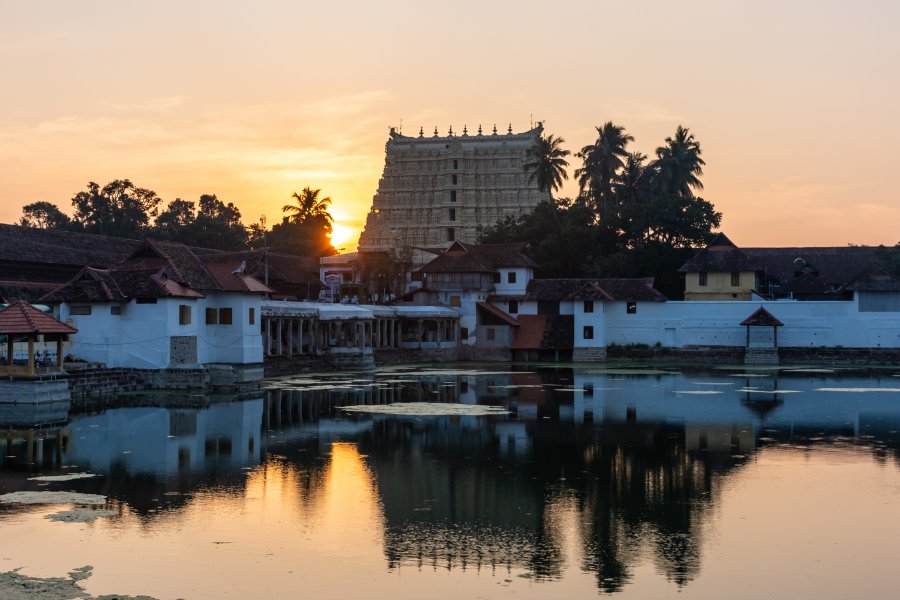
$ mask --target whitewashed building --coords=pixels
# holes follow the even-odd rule
[[[195,369],[213,365],[242,367],[245,377],[261,379],[263,354],[260,320],[262,296],[272,290],[244,271],[243,265],[221,260],[204,260],[182,244],[147,240],[126,259],[110,269],[83,268],[72,280],[46,295],[44,301],[57,307],[59,318],[80,329],[72,339],[71,352],[75,358],[112,367],[146,369]]]

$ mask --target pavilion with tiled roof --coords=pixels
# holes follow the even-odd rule
[[[750,346],[750,327],[772,327],[773,335],[773,345],[776,349],[778,345],[777,328],[785,324],[760,305],[758,309],[740,323],[740,325],[746,327],[747,333],[746,342],[748,349]]]
[[[24,375],[31,377],[35,374],[34,357],[34,344],[38,334],[55,340],[57,344],[57,366],[61,371],[63,363],[62,343],[69,334],[78,333],[76,329],[50,315],[21,300],[0,309],[0,334],[5,335],[7,342],[6,371],[13,372],[14,344],[15,337],[27,336],[28,346],[28,357]]]

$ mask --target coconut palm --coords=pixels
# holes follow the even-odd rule
[[[703,173],[702,168],[706,163],[701,157],[700,145],[688,129],[679,125],[674,137],[666,137],[666,145],[656,149],[657,158],[652,165],[658,179],[658,189],[662,192],[688,198],[693,196],[693,190],[703,190],[703,185],[699,178]]]
[[[283,207],[283,212],[290,215],[290,221],[303,224],[313,218],[321,217],[330,223],[333,219],[327,209],[332,201],[330,197],[319,199],[320,189],[313,190],[307,186],[300,193],[294,192],[291,197],[296,200],[296,204],[288,204]]]
[[[537,143],[528,150],[528,161],[524,166],[525,171],[529,173],[529,183],[537,183],[538,189],[542,192],[548,192],[552,193],[559,190],[563,181],[568,179],[566,168],[569,164],[565,157],[571,155],[570,151],[561,148],[565,140],[560,137],[556,137],[551,134],[545,137],[541,137]]]
[[[601,127],[596,127],[598,137],[594,144],[586,146],[575,156],[583,160],[583,167],[575,171],[581,194],[589,200],[600,213],[601,218],[605,218],[615,194],[614,185],[620,171],[624,167],[628,152],[626,148],[627,144],[635,139],[626,133],[624,128],[608,122]]]

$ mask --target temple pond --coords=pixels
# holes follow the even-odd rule
[[[144,594],[158,598],[524,598],[612,596],[630,598],[882,597],[900,584],[895,558],[900,548],[900,368],[858,373],[832,368],[724,368],[698,372],[665,368],[490,365],[382,368],[374,372],[272,379],[258,396],[239,400],[199,396],[132,395],[63,416],[62,422],[0,439],[0,571],[36,578],[60,577],[90,564],[78,584],[92,594]]]

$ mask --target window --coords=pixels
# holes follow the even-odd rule
[[[457,200],[457,194],[456,190],[451,190],[450,193],[450,202],[456,202]]]
[[[92,315],[92,307],[89,305],[72,305],[70,308],[70,315]]]
[[[588,340],[594,339],[593,338],[594,334],[594,330],[593,326],[584,326],[583,331],[583,339]]]
[[[458,183],[458,176],[457,174],[453,174],[452,176],[451,174],[451,184],[453,185],[457,185]]]
[[[508,302],[508,308],[509,308],[508,312],[511,314],[517,314],[518,312],[518,301],[512,300]]]
[[[560,314],[560,310],[559,301],[538,300],[538,315],[556,315]]]
[[[488,341],[494,341],[496,337],[496,333],[494,328],[487,328],[486,335]]]
[[[460,330],[460,335],[462,340],[467,340],[469,336],[469,333],[468,328],[464,327],[463,326]]]
[[[731,286],[734,287],[739,287],[740,285],[740,272],[732,272],[731,275]]]
[[[254,325],[255,323],[255,308],[250,306],[249,311],[249,319],[248,324],[250,325]]]
[[[113,315],[121,315],[122,313],[122,306],[120,305],[112,305],[110,308],[110,314]]]
[[[704,271],[702,271],[698,273],[699,286],[707,286],[708,280],[708,273]]]
[[[455,221],[456,219],[456,209],[454,208],[450,208],[449,211],[449,220],[451,221]]]
[[[637,310],[637,306],[635,301],[628,301],[626,304],[626,313],[629,314],[636,314]]]
[[[457,159],[454,159],[453,162],[453,169],[456,170],[459,168]]]
[[[455,229],[453,228],[447,228],[447,241],[455,241]]]
[[[457,295],[452,295],[449,299],[449,305],[452,307],[456,307],[456,308],[460,307],[461,303],[461,297]]]
[[[516,272],[512,271],[510,271],[507,275],[507,282],[511,284],[517,283],[516,282]]]
[[[583,302],[583,312],[586,313],[592,313],[594,309],[594,304],[592,300],[588,300]]]
[[[495,283],[500,283],[501,280],[501,276],[499,272],[496,272],[492,274],[492,282]]]
[[[179,305],[179,325],[191,325],[191,306],[187,305]]]
[[[205,321],[207,325],[214,325],[218,324],[218,313],[217,309],[213,308],[206,308],[205,313]]]
[[[588,383],[583,385],[583,392],[584,396],[592,396],[594,390],[593,385],[592,383]]]
[[[232,325],[232,308],[219,308],[219,324],[224,325]]]

